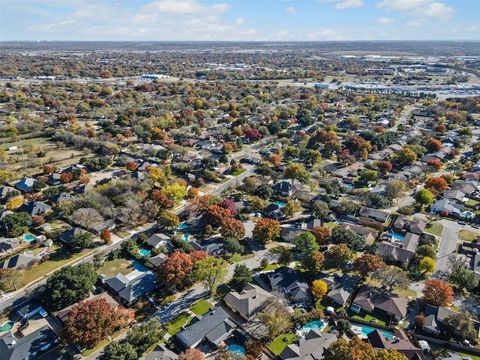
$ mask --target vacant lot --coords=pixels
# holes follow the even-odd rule
[[[465,241],[471,242],[475,240],[479,237],[480,237],[480,233],[464,229],[462,229],[461,231],[460,229],[459,236],[460,240]]]

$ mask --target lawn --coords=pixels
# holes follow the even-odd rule
[[[264,271],[269,271],[274,270],[278,268],[279,268],[280,265],[276,263],[273,263],[266,266],[266,267],[261,270]]]
[[[124,238],[130,235],[130,232],[126,231],[127,230],[115,229],[113,232],[114,234],[120,238]]]
[[[478,238],[480,235],[480,233],[471,231],[470,230],[462,229],[461,231],[460,229],[459,236],[460,240],[471,242]]]
[[[247,170],[245,168],[241,168],[231,173],[231,175],[236,176],[240,175],[241,174]]]
[[[275,339],[267,346],[269,350],[277,356],[283,351],[285,347],[295,342],[297,338],[295,334],[291,333],[286,333],[288,334],[283,334],[279,336]]]
[[[426,227],[425,232],[438,236],[442,236],[444,226],[440,223],[436,222],[434,223],[433,223],[429,226]]]
[[[113,333],[111,337],[100,341],[97,345],[92,348],[84,350],[82,353],[83,357],[87,357],[96,352],[104,347],[113,340],[126,333],[128,329],[121,329],[114,333]]]
[[[172,336],[176,334],[181,331],[182,327],[183,326],[188,323],[191,319],[191,315],[190,315],[186,312],[182,312],[177,316],[168,324],[167,329],[167,333],[171,335]]]
[[[364,313],[357,314],[355,313],[349,312],[349,317],[350,315],[353,319],[357,319],[374,323],[385,326],[386,325],[386,321],[370,314]]]
[[[90,253],[94,252],[94,250],[90,249],[79,252],[74,252],[64,246],[63,247],[57,248],[50,256],[49,260],[48,260],[22,272],[22,276],[17,286],[18,289],[23,287],[41,278],[50,272],[54,271],[72,261]]]
[[[106,261],[98,271],[99,274],[102,274],[108,277],[114,276],[115,274],[120,273],[124,275],[128,274],[129,273],[134,270],[134,267],[131,261],[124,259],[114,259],[116,260]]]
[[[212,306],[212,304],[206,300],[204,299],[203,299],[193,304],[190,308],[190,310],[197,315],[203,315],[209,311]]]

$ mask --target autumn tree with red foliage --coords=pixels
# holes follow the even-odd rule
[[[448,184],[446,180],[444,178],[440,177],[430,177],[425,183],[425,187],[433,193],[438,194],[442,192],[448,188]]]
[[[237,214],[236,206],[234,201],[226,198],[219,203],[219,207],[220,206],[230,211],[231,216],[236,216]]]
[[[442,142],[436,139],[429,139],[426,146],[429,151],[431,152],[435,152],[439,151],[442,147]]]
[[[160,267],[160,277],[167,282],[167,283],[180,289],[184,288],[187,282],[187,278],[190,274],[192,272],[194,263],[191,256],[187,254],[180,252],[176,251],[166,258],[166,259]]]
[[[130,161],[125,164],[126,169],[130,171],[135,171],[137,168],[137,164],[135,163],[136,162]]]
[[[434,167],[435,170],[437,171],[441,169],[442,165],[441,161],[438,159],[432,159],[427,161],[427,165]]]
[[[62,183],[68,183],[72,181],[73,179],[73,174],[69,172],[64,172],[60,174],[60,179]]]
[[[227,219],[232,217],[230,210],[215,204],[216,205],[210,205],[207,210],[204,214],[204,218],[207,224],[209,224],[213,226],[220,226],[222,222],[223,222]]]
[[[318,226],[320,227],[315,227],[310,231],[315,237],[319,245],[327,245],[328,243],[328,239],[329,239],[331,235],[331,230],[326,227],[322,227]]]
[[[448,306],[452,304],[454,299],[454,295],[453,288],[446,282],[442,280],[434,279],[430,279],[425,282],[425,286],[423,290],[424,300],[429,304],[436,306]]]
[[[354,264],[356,270],[364,277],[373,272],[377,270],[381,269],[386,266],[384,262],[379,256],[371,254],[366,253],[361,256],[355,259]]]
[[[267,218],[262,218],[257,221],[253,230],[253,238],[263,243],[267,243],[275,240],[281,235],[281,230],[279,222],[275,220]]]
[[[179,354],[178,359],[179,360],[204,360],[205,358],[204,353],[194,348],[190,348],[192,349],[187,349],[186,351]]]
[[[221,221],[220,227],[220,231],[223,237],[227,238],[231,237],[236,239],[238,240],[242,239],[245,235],[245,230],[244,226],[242,222],[234,218],[226,218]]]
[[[101,231],[100,235],[101,241],[102,239],[105,243],[106,244],[110,244],[112,236],[110,230],[107,228],[106,228]]]
[[[62,332],[67,342],[78,346],[91,348],[123,326],[129,321],[133,319],[133,313],[121,308],[114,308],[103,298],[96,299],[82,302],[72,307],[65,322],[65,326]]]
[[[377,161],[377,167],[380,172],[384,174],[391,172],[393,168],[393,166],[391,162],[387,160]]]
[[[168,197],[164,191],[159,189],[152,190],[151,199],[154,201],[159,205],[161,209],[169,209],[173,207],[175,203],[174,204],[174,200],[172,200]]]

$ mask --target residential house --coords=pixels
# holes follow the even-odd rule
[[[366,243],[366,244],[371,245],[373,244],[377,235],[377,232],[361,225],[346,223],[345,223],[341,225],[341,226],[346,229],[351,231],[361,236],[362,236]]]
[[[156,347],[153,351],[149,353],[144,356],[144,360],[175,360],[179,359],[177,354],[166,347],[165,344],[160,344],[156,346]]]
[[[58,336],[55,333],[48,325],[42,327],[21,338],[16,338],[12,332],[8,332],[1,336],[0,337],[0,356],[2,360],[24,360],[35,359],[46,353],[51,351],[58,346],[59,340]]]
[[[274,296],[257,285],[247,284],[241,292],[237,292],[233,291],[229,293],[225,296],[223,300],[228,307],[233,311],[239,315],[246,320],[249,320],[265,305],[266,301]]]
[[[43,202],[37,201],[28,201],[19,207],[19,211],[26,212],[32,216],[43,215],[51,211],[51,206]]]
[[[0,255],[5,255],[13,252],[24,244],[23,240],[19,238],[0,238]]]
[[[89,232],[85,230],[78,227],[73,227],[60,234],[58,238],[58,239],[68,245],[72,239],[79,235],[86,233],[90,233]]]
[[[296,343],[289,345],[283,350],[279,356],[283,360],[319,360],[324,358],[325,350],[329,348],[334,343],[338,340],[335,334],[323,332],[317,329],[312,329],[303,337],[299,339]]]
[[[272,186],[273,191],[277,194],[284,197],[289,197],[293,195],[296,190],[296,188],[292,180],[284,180],[279,182],[278,182]]]
[[[385,261],[398,264],[409,264],[415,257],[415,251],[413,251],[403,248],[401,244],[395,244],[391,242],[387,241],[381,241],[377,246],[376,254],[382,257]]]
[[[364,286],[358,292],[352,303],[351,310],[358,313],[362,311],[369,313],[377,313],[388,316],[397,321],[399,321],[405,318],[407,314],[408,299],[387,294],[380,289],[375,288],[368,286]]]
[[[397,231],[408,232],[420,235],[423,233],[427,225],[425,221],[417,219],[411,220],[403,216],[398,216],[393,224],[393,228]]]
[[[231,319],[225,310],[220,307],[216,307],[202,316],[195,317],[189,325],[185,329],[174,336],[174,341],[182,351],[183,350],[196,347],[200,345],[210,346],[215,349],[226,339],[232,334],[237,327],[236,323]]]
[[[28,268],[37,264],[42,261],[42,257],[35,255],[31,252],[23,252],[25,253],[18,254],[0,263],[0,269],[15,269],[19,270]]]
[[[311,303],[312,299],[310,294],[309,287],[305,279],[304,273],[299,270],[286,267],[281,267],[271,272],[260,274],[258,283],[267,291],[284,295],[288,300],[295,304],[307,305]]]
[[[457,202],[462,203],[466,203],[468,200],[468,198],[465,193],[460,190],[456,189],[454,190],[445,190],[443,194],[444,198]]]
[[[203,251],[210,255],[220,256],[221,255],[225,252],[224,248],[224,244],[222,240],[222,238],[217,236],[218,237],[211,237],[211,238],[200,241],[192,241],[191,244],[194,249],[194,250],[198,250]]]
[[[8,186],[1,186],[0,189],[0,201],[4,201],[8,199],[9,197],[14,196],[20,194],[19,191],[12,187]]]
[[[17,181],[14,185],[17,189],[25,193],[30,193],[35,191],[35,185],[37,182],[37,180],[33,178],[24,178],[21,180]]]
[[[135,270],[126,275],[119,273],[112,277],[108,278],[101,277],[101,281],[112,294],[116,298],[125,305],[129,305],[134,303],[158,286],[157,277],[152,271],[145,271]]]
[[[430,212],[435,213],[440,213],[445,212],[450,215],[456,216],[460,216],[464,209],[464,205],[454,201],[446,198],[441,198],[443,199],[439,200],[434,203],[430,205]]]
[[[386,211],[366,207],[362,207],[359,212],[360,217],[361,216],[380,223],[384,223],[389,219],[390,213]]]
[[[43,317],[47,317],[47,313],[42,307],[42,306],[35,301],[33,300],[29,300],[27,301],[22,303],[16,306],[15,309],[16,312],[22,320],[27,320],[38,314],[39,314]]]
[[[273,219],[280,220],[285,218],[285,216],[282,210],[283,206],[277,203],[272,203],[262,210],[262,213],[267,217]]]
[[[167,255],[163,254],[164,253],[160,253],[148,259],[148,261],[154,268],[159,269],[162,264],[166,261]]]
[[[170,238],[168,235],[161,233],[156,233],[149,237],[147,241],[148,244],[154,248],[157,249],[164,247],[165,249],[170,243]]]
[[[436,336],[447,333],[452,333],[455,335],[456,330],[449,327],[445,322],[448,317],[459,313],[457,312],[442,306],[438,307],[428,304],[427,304],[424,310],[425,321],[422,329],[426,332],[430,333]],[[471,319],[478,334],[480,334],[479,330],[480,328],[480,322],[476,320]]]
[[[395,329],[393,331],[394,335],[394,339],[390,340],[386,338],[382,331],[376,329],[368,334],[368,341],[374,348],[379,349],[396,350],[405,356],[409,360],[424,360],[425,358],[422,349],[416,347],[410,340],[407,335],[403,330]]]

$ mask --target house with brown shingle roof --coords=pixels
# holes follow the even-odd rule
[[[408,303],[408,299],[403,297],[397,297],[386,293],[379,289],[368,286],[364,286],[359,291],[352,303],[351,310],[357,313],[363,311],[367,313],[378,313],[389,316],[397,321],[399,321],[406,318]]]

